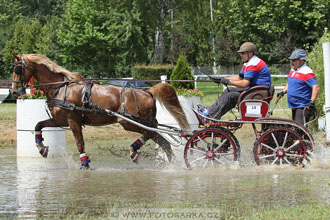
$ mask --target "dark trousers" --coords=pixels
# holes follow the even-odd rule
[[[227,89],[226,89],[213,105],[210,108],[209,113],[209,117],[217,119],[219,119],[230,110],[236,106],[240,95],[246,89],[242,88],[232,87]]]
[[[303,110],[305,108],[294,108],[296,109],[292,109],[292,120],[296,121],[302,124],[303,125],[304,125],[304,121]],[[309,110],[311,109],[306,109],[305,112],[305,123],[306,123],[311,119],[309,118],[313,115],[313,111]]]

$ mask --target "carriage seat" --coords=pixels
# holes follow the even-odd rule
[[[273,97],[275,91],[274,86],[275,85],[271,85],[269,89],[267,86],[260,85],[251,88],[241,93],[238,100],[238,109],[241,115],[241,119],[247,121],[253,121],[257,119],[262,117],[266,117],[268,112],[269,106],[269,104]]]
[[[269,104],[272,99],[275,91],[274,85],[271,85],[269,89],[266,85],[257,85],[259,86],[255,86],[241,93],[238,99],[238,106],[243,100],[252,99],[253,99],[265,101]]]

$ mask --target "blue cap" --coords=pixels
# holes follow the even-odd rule
[[[295,59],[303,60],[307,60],[307,52],[305,50],[301,49],[297,49],[295,50],[294,50],[289,58],[291,60],[297,60]]]

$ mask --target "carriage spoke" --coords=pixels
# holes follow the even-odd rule
[[[210,160],[206,159],[204,164],[203,167],[204,168],[205,168],[207,164],[209,161]]]
[[[271,154],[273,155],[268,155],[259,157],[259,159],[263,159],[271,157],[276,157],[276,154]]]
[[[214,137],[214,133],[212,131],[211,136],[211,150],[213,150],[213,145]]]
[[[216,156],[222,156],[231,155],[234,153],[232,152],[227,152],[225,153],[215,153]]]
[[[227,165],[225,163],[217,158],[214,158],[216,161],[223,165]]]
[[[276,144],[276,147],[279,148],[279,145],[277,140],[274,134],[275,133],[271,133],[272,136]]]
[[[296,146],[300,143],[299,140],[296,140],[294,144],[293,144],[289,147],[286,149],[285,148],[285,152],[289,151],[290,149]]]
[[[197,158],[191,162],[190,163],[191,165],[196,162],[206,158],[204,155],[203,157]]]
[[[190,151],[193,151],[203,154],[207,153],[206,152],[202,150],[195,148],[189,148]]]
[[[290,161],[285,157],[284,156],[284,160],[290,165],[292,165]]]
[[[280,165],[282,165],[282,158],[280,158]]]
[[[278,159],[278,157],[274,158],[276,159],[270,164],[272,165],[276,164],[275,163]]]
[[[303,158],[304,156],[303,155],[295,154],[286,154],[286,156],[293,157]]]
[[[200,136],[198,136],[199,141],[202,143],[205,150],[206,151],[208,151],[207,144],[202,140]]]
[[[219,146],[215,149],[214,148],[214,152],[218,151],[218,149],[222,147],[225,143],[225,142],[229,140],[225,139],[224,139]]]
[[[287,140],[288,134],[288,132],[286,132],[284,140],[282,144],[282,147],[283,149]]]
[[[275,152],[276,150],[273,148],[263,143],[261,143],[261,145]]]

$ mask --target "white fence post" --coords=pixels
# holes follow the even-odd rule
[[[330,80],[330,42],[326,42],[322,44],[323,49],[324,69],[325,96],[325,104],[324,109],[325,107],[326,121],[326,135],[327,141],[330,141],[330,86],[329,88]]]
[[[194,88],[197,89],[197,81],[199,77],[200,76],[194,76]]]
[[[167,77],[166,75],[161,75],[161,83],[166,83]]]

